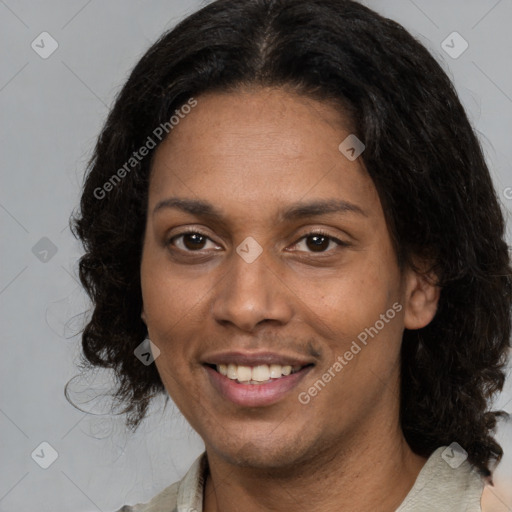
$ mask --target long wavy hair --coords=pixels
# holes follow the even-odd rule
[[[419,330],[405,330],[402,343],[400,424],[406,439],[414,452],[428,457],[437,447],[457,441],[468,453],[469,461],[487,476],[491,462],[499,462],[503,452],[493,435],[499,412],[489,410],[492,397],[502,388],[510,338],[512,283],[508,247],[504,238],[505,222],[479,142],[447,74],[419,41],[398,24],[356,2],[347,0],[217,0],[197,11],[161,37],[138,62],[116,99],[99,137],[85,177],[79,210],[69,219],[74,235],[81,240],[85,251],[79,262],[79,277],[93,304],[92,314],[82,333],[82,361],[85,368],[103,367],[113,370],[117,385],[111,396],[123,407],[127,426],[136,431],[153,397],[166,392],[155,365],[144,366],[134,355],[134,349],[148,336],[140,316],[142,304],[140,277],[141,254],[146,220],[148,186],[154,148],[140,161],[130,160],[156,128],[169,120],[182,105],[208,91],[228,92],[244,86],[283,87],[315,99],[334,102],[352,120],[356,135],[367,145],[361,157],[378,191],[401,269],[413,265],[413,257],[418,255],[430,261],[442,290],[437,312],[431,324]],[[114,186],[104,186],[123,165],[128,170]]]

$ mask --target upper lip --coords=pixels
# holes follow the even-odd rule
[[[227,352],[220,352],[204,357],[203,364],[213,364],[217,365],[224,364],[230,364],[250,366],[267,365],[275,364],[284,366],[288,365],[293,366],[305,366],[314,363],[311,361],[300,357],[270,352],[254,352],[231,351]]]

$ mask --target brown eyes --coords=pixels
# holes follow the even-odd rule
[[[333,237],[324,234],[318,233],[311,233],[299,239],[299,242],[303,240],[306,241],[305,246],[313,252],[327,252],[327,250],[332,243],[338,246],[344,244],[343,242]]]
[[[340,240],[323,232],[318,231],[305,234],[295,243],[293,247],[297,246],[304,241],[303,247],[306,252],[319,253],[330,252],[331,248],[334,244],[334,248],[346,247],[351,244]],[[174,236],[168,240],[167,245],[171,245],[184,252],[198,252],[207,249],[209,241],[215,250],[219,250],[218,246],[207,236],[198,231],[189,231]]]
[[[182,239],[182,246],[184,246],[184,250],[188,250],[193,251],[200,250],[204,249],[206,242],[209,238],[201,233],[195,232],[187,232],[173,237],[170,241],[171,243],[175,240]]]

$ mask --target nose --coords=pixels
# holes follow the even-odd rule
[[[284,325],[289,322],[293,315],[291,291],[283,281],[283,277],[278,275],[278,271],[275,263],[271,268],[271,262],[264,251],[255,261],[249,262],[243,259],[238,253],[234,252],[230,259],[226,272],[217,286],[212,311],[215,320],[219,323],[225,325],[233,325],[246,332],[253,332],[259,324],[273,323],[280,325]]]

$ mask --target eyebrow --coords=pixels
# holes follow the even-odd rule
[[[367,213],[360,207],[347,201],[338,199],[330,199],[326,200],[316,200],[309,202],[299,202],[291,205],[285,209],[279,211],[278,215],[279,221],[288,221],[329,214],[334,213],[354,213],[368,217]],[[200,200],[181,198],[169,198],[159,202],[155,207],[153,211],[153,215],[164,209],[177,209],[196,216],[207,218],[221,222],[224,220],[222,212],[209,202]]]

